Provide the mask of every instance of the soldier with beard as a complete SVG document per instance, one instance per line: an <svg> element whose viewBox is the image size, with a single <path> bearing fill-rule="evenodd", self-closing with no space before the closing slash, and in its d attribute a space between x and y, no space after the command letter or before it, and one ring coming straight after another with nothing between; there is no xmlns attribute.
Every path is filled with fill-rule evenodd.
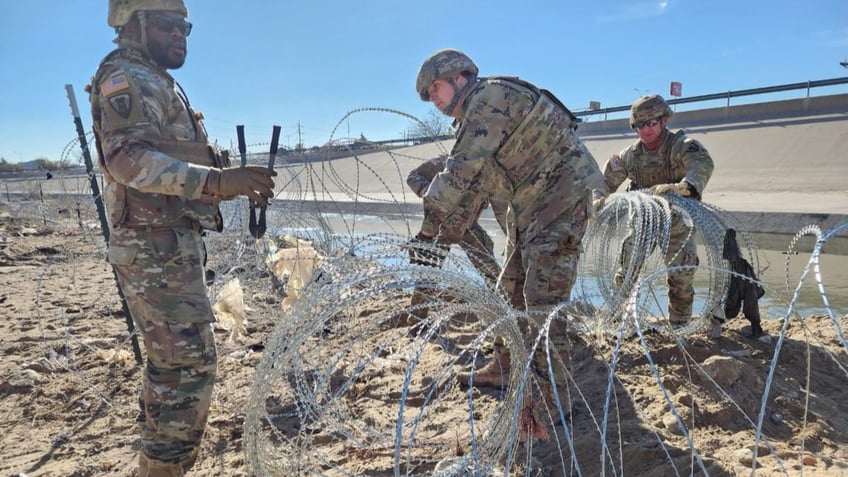
<svg viewBox="0 0 848 477"><path fill-rule="evenodd" d="M273 195L273 172L262 167L229 168L228 156L209 144L201 114L192 109L185 94L167 70L181 68L187 56L186 39L193 30L183 0L109 0L108 24L116 29L118 48L105 56L88 88L100 168L105 179L104 200L109 216L108 261L112 264L127 300L128 307L144 343L147 360L139 399L144 417L138 475L143 477L180 476L194 464L206 424L217 367L217 357L212 327L214 316L205 285L205 249L202 236L206 231L222 231L219 203L243 194L264 206Z"/></svg>

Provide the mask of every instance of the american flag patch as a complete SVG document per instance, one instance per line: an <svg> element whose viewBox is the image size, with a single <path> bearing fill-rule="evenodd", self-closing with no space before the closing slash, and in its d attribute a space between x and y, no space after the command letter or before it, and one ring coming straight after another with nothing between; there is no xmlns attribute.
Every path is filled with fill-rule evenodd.
<svg viewBox="0 0 848 477"><path fill-rule="evenodd" d="M129 86L128 80L124 74L119 74L121 75L113 76L108 78L100 84L100 90L102 95L108 96L114 93L128 88Z"/></svg>

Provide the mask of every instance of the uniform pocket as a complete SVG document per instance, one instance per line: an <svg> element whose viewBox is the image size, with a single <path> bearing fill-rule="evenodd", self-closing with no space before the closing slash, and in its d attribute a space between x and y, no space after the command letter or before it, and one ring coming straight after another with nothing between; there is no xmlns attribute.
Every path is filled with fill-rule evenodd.
<svg viewBox="0 0 848 477"><path fill-rule="evenodd" d="M152 252L156 254L162 262L166 262L172 259L179 254L180 250L179 241L176 232L172 229L160 229L149 234L148 239Z"/></svg>

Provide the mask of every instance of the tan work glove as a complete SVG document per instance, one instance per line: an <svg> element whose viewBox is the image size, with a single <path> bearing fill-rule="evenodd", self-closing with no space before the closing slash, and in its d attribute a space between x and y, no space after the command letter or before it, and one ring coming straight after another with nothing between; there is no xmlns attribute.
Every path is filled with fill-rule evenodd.
<svg viewBox="0 0 848 477"><path fill-rule="evenodd" d="M674 193L678 194L682 196L689 196L691 195L688 183L684 180L679 181L681 182L676 183L658 184L651 187L651 192L655 195L662 195L670 193Z"/></svg>
<svg viewBox="0 0 848 477"><path fill-rule="evenodd" d="M274 182L271 178L276 176L276 172L264 167L251 165L243 167L220 169L211 168L205 186L205 191L211 194L226 197L232 197L243 194L261 206L266 206L273 195Z"/></svg>

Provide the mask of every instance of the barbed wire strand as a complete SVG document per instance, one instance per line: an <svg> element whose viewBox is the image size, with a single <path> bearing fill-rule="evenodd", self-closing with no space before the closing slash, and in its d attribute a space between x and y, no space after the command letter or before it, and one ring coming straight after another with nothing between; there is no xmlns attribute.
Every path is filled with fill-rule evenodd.
<svg viewBox="0 0 848 477"><path fill-rule="evenodd" d="M408 263L408 242L416 225L408 211L401 160L427 161L409 152L378 149L379 159L394 162L388 177L370 163L372 156L352 150L355 174L349 178L329 160L279 162L276 198L269 210L269 243L255 241L246 232L244 199L222 205L228 232L207 237L211 269L216 272L209 294L214 300L227 282L239 278L249 300L262 294L294 296L287 306L268 307L260 319L273 325L250 390L244 421L245 465L252 475L353 475L390 469L394 475L502 475L530 470L551 448L519 436L524 399L539 393L546 381L534 374L532 359L538 348L546 358L550 377L559 358L548 332L559 311L548 314L529 348L516 323L533 318L510 307L506 298L486 285L467 257L451 250L441 268ZM845 335L830 302L820 268L821 248L848 223L825 233L814 227L803 228L790 243L785 276L787 293L791 288L788 262L802 236L815 235L817 244L787 304L756 421L697 363L682 342L708 326L714 309L721 305L733 273L722 258L723 235L731 227L739 232L740 248L756 270L761 270L755 240L731 215L714 206L677 196L661 197L634 191L611 195L586 232L577 285L567 308L569 330L599 348L611 345L602 405L597 416L576 377L568 370L568 397L556 390L543 408L544 424L555 430L556 466L560 473L582 475L591 469L623 476L628 465L619 440L617 453L609 443L612 418L619 424L615 435L622 436L617 370L628 339L636 335L650 372L698 470L708 473L694 436L665 385L646 333L670 334L690 365L741 415L755 434L753 472L761 439L773 450L763 431L767 403L790 320L800 319L796 303L810 271L841 345L848 351ZM39 204L33 216L10 200L14 213L51 229L81 229L92 253L103 254L106 246L98 235L93 201L84 197L87 182L58 174L59 190L45 192L42 179L15 182L16 195ZM63 351L69 355L56 365L76 376L97 399L117 412L132 414L135 402L115 403L103 384L90 381L73 353L92 353L106 345L118 350L128 347L128 334L111 343L88 343L78 337L86 331L74 328L79 317L66 316ZM699 300L690 322L672 328L661 320L666 274L676 270L695 270ZM496 336L503 338L514 363L502 387L489 394L457 385L457 375L486 361L488 343ZM305 283L274 283L267 267L274 254L293 243L305 252L309 245L319 252L318 257L303 255L315 271ZM672 217L681 216L700 245L704 261L697 266L669 267L664 263L682 251L669 249ZM580 459L572 421L565 409L581 402L600 442L594 462ZM394 218L378 217L387 233L358 228L374 202L396 206ZM386 108L361 108L347 112L332 131L329 146L340 124L359 113L376 112L424 123L407 114ZM655 429L649 429L675 474L681 474L667 444ZM74 162L78 142L70 141L62 151L62 161ZM60 300L67 303L80 282L72 276ZM425 291L426 302L412 305L409 300L416 289ZM76 218L64 212L67 197L75 197ZM466 409L461 420L439 409ZM37 292L36 307L40 312L49 308ZM636 413L646 415L644 406L629 398ZM624 240L633 242L629 256L621 251ZM440 428L454 430L453 442L441 434ZM425 308L429 313L425 319L410 319ZM98 309L115 309L113 301L97 305ZM384 192L363 191L365 182ZM848 376L838 356L829 357ZM624 277L620 284L614 283L617 270ZM757 282L779 297L779 291ZM347 459L336 458L343 448Z"/></svg>

